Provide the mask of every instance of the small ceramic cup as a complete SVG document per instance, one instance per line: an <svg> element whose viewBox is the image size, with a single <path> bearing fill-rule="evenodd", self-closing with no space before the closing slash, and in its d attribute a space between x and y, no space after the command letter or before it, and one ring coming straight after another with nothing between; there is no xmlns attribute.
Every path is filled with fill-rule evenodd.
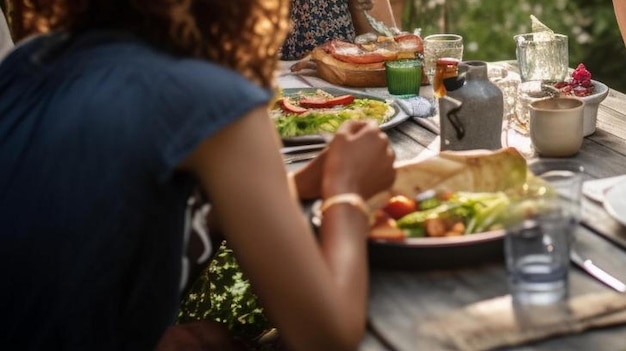
<svg viewBox="0 0 626 351"><path fill-rule="evenodd" d="M537 101L530 103L530 137L535 150L540 155L546 157L567 157L575 155L580 149L583 139L583 122L584 102L578 98L570 97L558 97L551 99Z"/></svg>

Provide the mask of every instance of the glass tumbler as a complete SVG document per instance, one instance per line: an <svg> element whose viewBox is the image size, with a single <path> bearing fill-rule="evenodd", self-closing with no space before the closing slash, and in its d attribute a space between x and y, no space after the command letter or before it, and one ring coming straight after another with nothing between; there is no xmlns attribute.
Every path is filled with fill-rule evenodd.
<svg viewBox="0 0 626 351"><path fill-rule="evenodd" d="M410 97L418 95L420 90L422 77L422 64L420 59L403 59L402 60L388 61L385 64L386 77L388 90L390 94L400 97Z"/></svg>
<svg viewBox="0 0 626 351"><path fill-rule="evenodd" d="M463 43L463 37L456 34L434 34L425 37L423 42L424 48L424 70L429 82L432 84L435 73L437 59L446 57L456 59L462 62L464 48Z"/></svg>
<svg viewBox="0 0 626 351"><path fill-rule="evenodd" d="M524 193L511 196L511 203L506 221L505 253L511 292L514 303L522 305L546 305L564 301L568 295L568 277L570 253L574 238L574 232L580 220L581 189L585 171L581 164L573 160L538 159L529 163L529 170L533 173L526 184Z"/></svg>
<svg viewBox="0 0 626 351"><path fill-rule="evenodd" d="M567 78L569 65L568 46L568 36L561 34L557 34L546 32L535 33L519 34L514 37L516 45L516 56L522 81L540 81L553 83L563 81Z"/></svg>

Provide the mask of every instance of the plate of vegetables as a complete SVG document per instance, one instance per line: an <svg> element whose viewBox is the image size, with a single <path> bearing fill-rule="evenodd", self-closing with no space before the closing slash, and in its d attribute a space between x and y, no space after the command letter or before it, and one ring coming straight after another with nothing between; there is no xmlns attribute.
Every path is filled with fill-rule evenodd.
<svg viewBox="0 0 626 351"><path fill-rule="evenodd" d="M501 220L510 201L504 192L444 192L428 191L415 198L399 195L392 197L384 208L376 211L374 223L369 235L370 262L374 267L404 269L447 268L465 266L503 259L503 240L505 233Z"/></svg>
<svg viewBox="0 0 626 351"><path fill-rule="evenodd" d="M460 238L467 243L468 238L482 240L496 236L497 234L487 236L475 235L486 233L499 233L502 229L501 218L510 202L508 196L503 192L480 192L450 191L438 192L431 190L420 194L414 198L403 195L398 195L391 197L383 208L375 211L373 225L369 235L370 240L382 242L400 242L405 245L432 246L440 246L459 245L458 241L449 238Z"/></svg>
<svg viewBox="0 0 626 351"><path fill-rule="evenodd" d="M404 121L409 117L399 109L393 100L381 98L377 96L334 88L290 88L283 89L270 110L270 114L282 139L285 144L321 143L325 140L324 135L333 134L344 121L352 119L357 120L376 120L382 130L391 128Z"/></svg>
<svg viewBox="0 0 626 351"><path fill-rule="evenodd" d="M511 200L507 194L525 184L529 174L525 158L515 148L504 148L499 150L446 151L424 160L397 165L396 179L391 189L368 200L370 208L376 209L372 212L373 222L369 235L369 248L370 264L378 268L413 269L465 267L486 262L503 260L503 240L505 233L503 224Z"/></svg>

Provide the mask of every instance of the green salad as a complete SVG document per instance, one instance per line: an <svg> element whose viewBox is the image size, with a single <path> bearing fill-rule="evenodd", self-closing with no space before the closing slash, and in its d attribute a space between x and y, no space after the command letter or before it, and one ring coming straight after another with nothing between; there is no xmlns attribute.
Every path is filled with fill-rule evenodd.
<svg viewBox="0 0 626 351"><path fill-rule="evenodd" d="M437 196L430 197L418 203L418 210L407 214L397 220L397 226L405 232L408 237L441 236L453 230L455 225L459 228L459 233L464 235L494 230L502 228L501 220L506 208L510 203L508 196L502 192L454 192L449 194L444 198ZM440 220L441 230L445 232L440 235L432 233L433 229L429 227L428 221Z"/></svg>
<svg viewBox="0 0 626 351"><path fill-rule="evenodd" d="M274 121L281 137L292 137L330 133L334 133L345 120L376 120L379 124L383 124L393 116L395 111L390 101L355 97L351 95L334 96L322 90L319 90L313 94L299 94L279 97L275 105L271 110L270 114Z"/></svg>

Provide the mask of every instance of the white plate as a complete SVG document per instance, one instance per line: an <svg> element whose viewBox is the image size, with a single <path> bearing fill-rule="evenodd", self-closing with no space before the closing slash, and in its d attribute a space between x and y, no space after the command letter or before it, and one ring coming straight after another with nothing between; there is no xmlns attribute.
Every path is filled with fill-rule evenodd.
<svg viewBox="0 0 626 351"><path fill-rule="evenodd" d="M291 88L283 89L283 95L287 96L292 95L297 95L303 93L314 93L318 90L322 90L332 95L338 96L339 95L350 94L358 98L370 99L382 101L386 101L387 99L374 95L363 92L364 93L359 93L352 90L344 90L339 88L329 87L324 87L320 88ZM380 126L381 130L386 130L392 128L408 119L410 116L400 110L395 101L391 101L391 108L393 108L393 114L384 122ZM301 135L303 136L285 137L282 138L284 145L290 145L321 143L327 141L323 136L317 135Z"/></svg>
<svg viewBox="0 0 626 351"><path fill-rule="evenodd" d="M605 178L588 180L583 182L582 189L583 194L589 198L600 203L603 203L606 192L616 185L622 181L626 180L626 175L619 175L621 176L616 176Z"/></svg>
<svg viewBox="0 0 626 351"><path fill-rule="evenodd" d="M626 181L622 181L617 184L607 191L604 198L604 206L605 208L611 216L623 225L626 226Z"/></svg>

